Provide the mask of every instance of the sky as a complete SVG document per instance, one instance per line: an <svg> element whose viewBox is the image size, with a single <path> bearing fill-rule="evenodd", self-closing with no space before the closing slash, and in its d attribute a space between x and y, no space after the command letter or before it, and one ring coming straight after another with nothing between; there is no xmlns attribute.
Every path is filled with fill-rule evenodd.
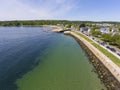
<svg viewBox="0 0 120 90"><path fill-rule="evenodd" d="M120 21L120 0L0 0L0 21L11 20L74 20L91 21Z"/></svg>

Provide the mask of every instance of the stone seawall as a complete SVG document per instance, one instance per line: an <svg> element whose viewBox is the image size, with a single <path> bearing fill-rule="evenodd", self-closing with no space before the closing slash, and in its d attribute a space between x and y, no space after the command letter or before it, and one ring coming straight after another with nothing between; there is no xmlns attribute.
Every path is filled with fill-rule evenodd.
<svg viewBox="0 0 120 90"><path fill-rule="evenodd" d="M108 90L120 90L120 68L115 64L107 57L96 48L91 44L83 38L75 33L70 31L66 31L68 32L64 32L65 34L73 36L77 41L83 48L87 53L89 57L90 62L92 63L96 70L95 72L99 74L98 75L101 80L104 84Z"/></svg>

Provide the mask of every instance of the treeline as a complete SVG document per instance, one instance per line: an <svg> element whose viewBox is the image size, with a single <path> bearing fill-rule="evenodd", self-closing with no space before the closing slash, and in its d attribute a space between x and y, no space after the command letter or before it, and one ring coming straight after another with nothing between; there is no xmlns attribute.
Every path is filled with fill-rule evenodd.
<svg viewBox="0 0 120 90"><path fill-rule="evenodd" d="M0 26L16 26L29 25L52 25L63 24L64 25L69 24L73 25L71 24L78 24L85 23L89 23L86 21L74 21L60 20L25 20L23 21L0 21Z"/></svg>
<svg viewBox="0 0 120 90"><path fill-rule="evenodd" d="M29 25L55 25L59 22L58 21L54 21L50 20L51 21L45 20L39 20L41 21L37 20L27 20L23 21L2 21L0 22L0 26L16 26Z"/></svg>
<svg viewBox="0 0 120 90"><path fill-rule="evenodd" d="M0 26L15 26L28 25L55 25L60 24L67 25L65 24L75 25L79 25L83 23L86 24L87 23L91 24L92 23L109 23L107 22L100 22L86 21L75 21L61 20L23 20L19 21L21 20L17 21L18 20L14 21L0 21ZM118 23L119 25L119 22L108 22L110 23L114 23L114 24Z"/></svg>

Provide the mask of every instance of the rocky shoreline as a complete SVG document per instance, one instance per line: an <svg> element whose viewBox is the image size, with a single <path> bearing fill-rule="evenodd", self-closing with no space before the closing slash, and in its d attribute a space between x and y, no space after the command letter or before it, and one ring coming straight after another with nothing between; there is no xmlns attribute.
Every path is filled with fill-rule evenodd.
<svg viewBox="0 0 120 90"><path fill-rule="evenodd" d="M112 63L108 60L110 59L108 58L104 55L92 45L83 38L74 33L70 31L66 31L66 32L63 33L69 35L70 35L76 39L77 41L83 48L87 53L90 59L89 59L91 63L92 63L96 70L94 71L99 74L98 75L98 76L104 84L108 90L120 90L120 68L116 66L114 66L116 65Z"/></svg>

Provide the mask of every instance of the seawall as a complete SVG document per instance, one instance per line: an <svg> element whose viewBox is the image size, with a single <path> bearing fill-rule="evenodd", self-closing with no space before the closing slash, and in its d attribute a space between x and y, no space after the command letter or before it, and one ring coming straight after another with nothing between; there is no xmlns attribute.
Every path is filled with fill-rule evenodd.
<svg viewBox="0 0 120 90"><path fill-rule="evenodd" d="M104 84L108 90L120 90L120 67L119 67L114 63L106 56L102 53L95 47L82 37L73 32L69 31L65 31L67 32L64 32L64 34L70 35L74 37L87 53L90 59L89 59L90 61L94 66L96 70L96 73L97 71L99 77Z"/></svg>

